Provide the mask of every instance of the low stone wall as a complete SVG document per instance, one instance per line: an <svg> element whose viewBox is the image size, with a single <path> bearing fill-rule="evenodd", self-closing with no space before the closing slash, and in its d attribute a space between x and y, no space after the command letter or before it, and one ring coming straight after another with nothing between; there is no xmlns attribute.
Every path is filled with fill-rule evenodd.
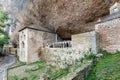
<svg viewBox="0 0 120 80"><path fill-rule="evenodd" d="M53 65L54 66L58 65L56 66L60 68L65 68L68 64L71 65L75 65L76 63L77 62L82 60L80 59L83 59L85 54L89 54L89 52L87 52L87 51L83 53L83 51L82 53L79 49L71 48L46 48L44 49L43 50L43 55L44 59L47 63Z"/></svg>
<svg viewBox="0 0 120 80"><path fill-rule="evenodd" d="M75 77L71 80L86 80L90 72L92 65L92 63L89 64L83 67L83 69L79 68L77 71L76 77ZM66 80L68 80L67 78Z"/></svg>
<svg viewBox="0 0 120 80"><path fill-rule="evenodd" d="M10 51L11 54L16 55L17 53L17 48L11 48Z"/></svg>
<svg viewBox="0 0 120 80"><path fill-rule="evenodd" d="M15 48L10 44L5 44L3 48L3 52L6 53L4 52L9 53L15 55L17 54L17 49L19 48Z"/></svg>
<svg viewBox="0 0 120 80"><path fill-rule="evenodd" d="M86 80L88 76L93 65L93 61L89 61L88 63L83 65L80 67L75 71L71 73L70 73L66 76L61 79L56 79L59 80Z"/></svg>
<svg viewBox="0 0 120 80"><path fill-rule="evenodd" d="M45 58L44 59L47 63L52 65L55 66L57 65L57 67L62 68L64 68L68 65L74 65L79 61L80 63L81 59L83 59L85 54L89 54L89 50L91 49L91 51L95 54L97 54L98 45L97 44L97 35L95 31L91 31L93 32L82 33L82 34L73 35L72 38L71 45L72 43L71 47L56 48L52 47L54 48L45 48L41 51L43 51L42 54L43 54L42 57L44 58L40 58L42 59Z"/></svg>

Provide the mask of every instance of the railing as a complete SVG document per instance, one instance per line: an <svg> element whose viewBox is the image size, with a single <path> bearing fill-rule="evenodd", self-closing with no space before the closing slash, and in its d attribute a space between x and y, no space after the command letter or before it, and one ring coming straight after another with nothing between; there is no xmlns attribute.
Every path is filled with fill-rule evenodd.
<svg viewBox="0 0 120 80"><path fill-rule="evenodd" d="M62 42L57 42L50 44L47 45L47 47L52 48L68 48L72 47L71 41L64 41Z"/></svg>

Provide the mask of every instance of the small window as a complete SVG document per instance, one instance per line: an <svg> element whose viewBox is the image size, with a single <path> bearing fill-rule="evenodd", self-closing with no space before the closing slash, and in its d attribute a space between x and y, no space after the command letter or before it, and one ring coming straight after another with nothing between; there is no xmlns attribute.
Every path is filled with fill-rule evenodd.
<svg viewBox="0 0 120 80"><path fill-rule="evenodd" d="M24 34L24 39L26 39L26 36Z"/></svg>
<svg viewBox="0 0 120 80"><path fill-rule="evenodd" d="M115 13L119 12L119 10L117 6L116 8L114 8L113 12L114 10L114 14Z"/></svg>
<svg viewBox="0 0 120 80"><path fill-rule="evenodd" d="M25 48L25 45L23 41L22 44L22 48Z"/></svg>
<svg viewBox="0 0 120 80"><path fill-rule="evenodd" d="M23 30L22 33L23 34L24 34Z"/></svg>

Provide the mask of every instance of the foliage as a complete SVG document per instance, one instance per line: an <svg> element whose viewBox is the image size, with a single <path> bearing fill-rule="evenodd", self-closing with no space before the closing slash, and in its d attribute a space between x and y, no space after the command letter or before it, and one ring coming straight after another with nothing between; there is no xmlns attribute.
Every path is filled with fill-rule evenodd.
<svg viewBox="0 0 120 80"><path fill-rule="evenodd" d="M3 22L8 19L8 18L2 9L1 7L0 10L0 22Z"/></svg>
<svg viewBox="0 0 120 80"><path fill-rule="evenodd" d="M11 68L8 69L8 80L15 80L17 77L18 79L17 80L39 80L40 74L44 73L46 66L45 67L45 62L43 61L38 61L30 64L19 66L18 66ZM18 65L21 64L22 64L20 61ZM13 76L13 74L15 75L17 76ZM20 71L23 70L22 72ZM17 73L18 72L20 73Z"/></svg>
<svg viewBox="0 0 120 80"><path fill-rule="evenodd" d="M37 61L30 64L29 65L37 64L38 65L45 65L45 61L40 60L42 61Z"/></svg>
<svg viewBox="0 0 120 80"><path fill-rule="evenodd" d="M1 7L0 9L0 47L4 46L3 45L8 43L8 39L9 39L8 35L3 29L5 26L4 21L8 19L8 18L4 12L3 11Z"/></svg>
<svg viewBox="0 0 120 80"><path fill-rule="evenodd" d="M95 66L94 65L91 71L90 75L89 75L87 80L119 80L120 78L120 66L119 68L120 64L120 52L119 51L115 53L117 54L111 54L106 51L102 50L101 49L102 53L103 55L104 53L104 57L100 58L97 59L97 62Z"/></svg>
<svg viewBox="0 0 120 80"><path fill-rule="evenodd" d="M19 80L18 76L14 75L16 76L13 76L12 80Z"/></svg>
<svg viewBox="0 0 120 80"><path fill-rule="evenodd" d="M85 54L85 58L88 60L92 60L96 58L95 54L91 54L93 53L86 55Z"/></svg>
<svg viewBox="0 0 120 80"><path fill-rule="evenodd" d="M2 22L0 22L0 26L3 27L5 27L5 24Z"/></svg>
<svg viewBox="0 0 120 80"><path fill-rule="evenodd" d="M8 44L9 38L7 34L5 35L0 35L0 46L1 48L4 44Z"/></svg>
<svg viewBox="0 0 120 80"><path fill-rule="evenodd" d="M111 54L105 50L104 50L101 49L97 52L100 53L106 56L107 55Z"/></svg>
<svg viewBox="0 0 120 80"><path fill-rule="evenodd" d="M85 53L85 58L88 60L92 60L96 58L96 55L92 52L91 47L87 53L86 55Z"/></svg>
<svg viewBox="0 0 120 80"><path fill-rule="evenodd" d="M39 80L37 79L38 77L38 76L33 74L32 75L31 74L29 78L32 80ZM26 79L27 80L30 80L28 79L27 78L26 76Z"/></svg>

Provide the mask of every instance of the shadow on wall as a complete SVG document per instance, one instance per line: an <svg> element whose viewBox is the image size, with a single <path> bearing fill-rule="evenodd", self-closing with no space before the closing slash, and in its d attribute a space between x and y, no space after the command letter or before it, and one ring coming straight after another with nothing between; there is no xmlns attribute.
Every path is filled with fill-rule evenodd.
<svg viewBox="0 0 120 80"><path fill-rule="evenodd" d="M43 55L42 47L40 47L37 51L38 55L41 60L44 60L44 53Z"/></svg>

